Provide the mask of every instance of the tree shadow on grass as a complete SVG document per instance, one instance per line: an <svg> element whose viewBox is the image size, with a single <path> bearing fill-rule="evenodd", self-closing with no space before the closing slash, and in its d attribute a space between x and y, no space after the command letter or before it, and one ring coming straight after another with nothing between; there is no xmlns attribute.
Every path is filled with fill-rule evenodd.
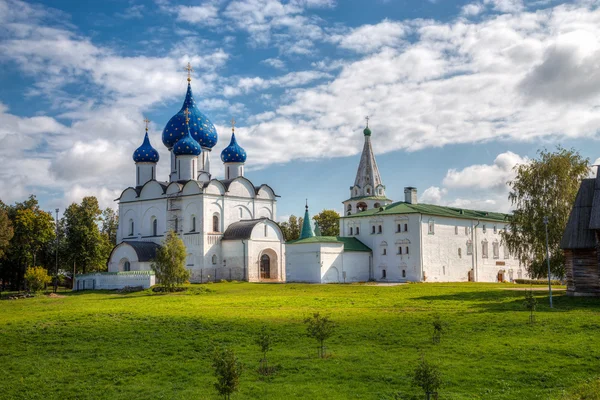
<svg viewBox="0 0 600 400"><path fill-rule="evenodd" d="M526 291L496 290L488 291L475 291L455 293L446 295L423 296L414 298L412 300L433 301L438 302L443 301L467 303L469 308L481 309L485 311L496 311L498 312L523 310ZM575 297L567 296L563 290L558 292L553 292L553 312L562 312L580 309L596 310L600 311L600 298L586 297ZM547 292L536 291L534 294L537 301L539 311L549 311L549 297Z"/></svg>

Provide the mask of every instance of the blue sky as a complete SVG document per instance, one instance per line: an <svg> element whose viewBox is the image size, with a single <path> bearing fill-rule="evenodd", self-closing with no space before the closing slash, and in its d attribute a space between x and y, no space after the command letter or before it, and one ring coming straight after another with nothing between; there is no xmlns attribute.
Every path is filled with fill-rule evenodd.
<svg viewBox="0 0 600 400"><path fill-rule="evenodd" d="M246 175L256 184L269 183L281 197L278 207L279 218L303 212L304 199L308 197L313 213L325 208L340 210L354 180L363 141L364 116L369 115L373 143L388 198L403 200L403 186L417 186L422 202L473 208L509 211L506 182L513 178L513 166L535 156L539 148L574 147L594 162L600 155L597 137L600 126L600 15L598 1L584 0L567 3L543 0L408 1L310 0L244 0L174 1L170 0L77 2L68 0L30 1L0 0L0 200L14 203L34 192L46 209L63 208L87 194L97 195L103 206L116 206L112 200L126 187L134 183L134 165L130 155L143 140L143 117L151 119L150 140L161 154L157 178L167 179L168 155L159 135L169 118L179 110L185 94L187 61L193 65L193 90L201 109L217 127L220 140L212 155L215 176L223 176L218 154L230 139L229 119L236 118L238 142L248 152Z"/></svg>

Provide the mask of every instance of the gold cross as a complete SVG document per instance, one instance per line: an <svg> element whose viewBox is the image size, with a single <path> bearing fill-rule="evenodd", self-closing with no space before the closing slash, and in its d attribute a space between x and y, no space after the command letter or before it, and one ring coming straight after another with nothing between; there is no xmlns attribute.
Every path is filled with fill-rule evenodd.
<svg viewBox="0 0 600 400"><path fill-rule="evenodd" d="M191 82L191 72L193 72L193 69L190 63L188 61L186 68L185 66L185 70L187 70L188 74L188 79L187 77L188 82Z"/></svg>
<svg viewBox="0 0 600 400"><path fill-rule="evenodd" d="M147 118L145 118L144 120L145 126L146 133L148 131L149 127L150 120Z"/></svg>
<svg viewBox="0 0 600 400"><path fill-rule="evenodd" d="M234 118L232 118L231 121L232 128L232 132L236 131L235 130L235 126L236 122Z"/></svg>
<svg viewBox="0 0 600 400"><path fill-rule="evenodd" d="M368 125L370 117L368 116L365 117L367 128L368 126Z"/></svg>
<svg viewBox="0 0 600 400"><path fill-rule="evenodd" d="M190 113L188 108L186 106L186 110L185 108L184 114L186 118L186 124L189 124L189 119L190 121L189 115Z"/></svg>

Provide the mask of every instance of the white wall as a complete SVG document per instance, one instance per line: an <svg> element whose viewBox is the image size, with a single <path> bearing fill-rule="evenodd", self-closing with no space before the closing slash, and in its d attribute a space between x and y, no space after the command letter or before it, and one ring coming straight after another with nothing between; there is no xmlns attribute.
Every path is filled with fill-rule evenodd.
<svg viewBox="0 0 600 400"><path fill-rule="evenodd" d="M142 286L145 290L155 284L155 275L152 273L146 273L124 272L122 273L97 273L81 275L75 275L74 290L108 290L121 289L125 287L137 287Z"/></svg>

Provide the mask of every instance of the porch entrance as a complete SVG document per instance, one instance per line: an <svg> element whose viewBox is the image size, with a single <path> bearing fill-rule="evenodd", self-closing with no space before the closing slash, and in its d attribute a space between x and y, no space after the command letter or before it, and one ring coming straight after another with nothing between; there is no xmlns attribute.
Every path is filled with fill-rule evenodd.
<svg viewBox="0 0 600 400"><path fill-rule="evenodd" d="M270 268L270 262L271 264L270 258L267 254L263 254L260 259L260 279L271 279Z"/></svg>

